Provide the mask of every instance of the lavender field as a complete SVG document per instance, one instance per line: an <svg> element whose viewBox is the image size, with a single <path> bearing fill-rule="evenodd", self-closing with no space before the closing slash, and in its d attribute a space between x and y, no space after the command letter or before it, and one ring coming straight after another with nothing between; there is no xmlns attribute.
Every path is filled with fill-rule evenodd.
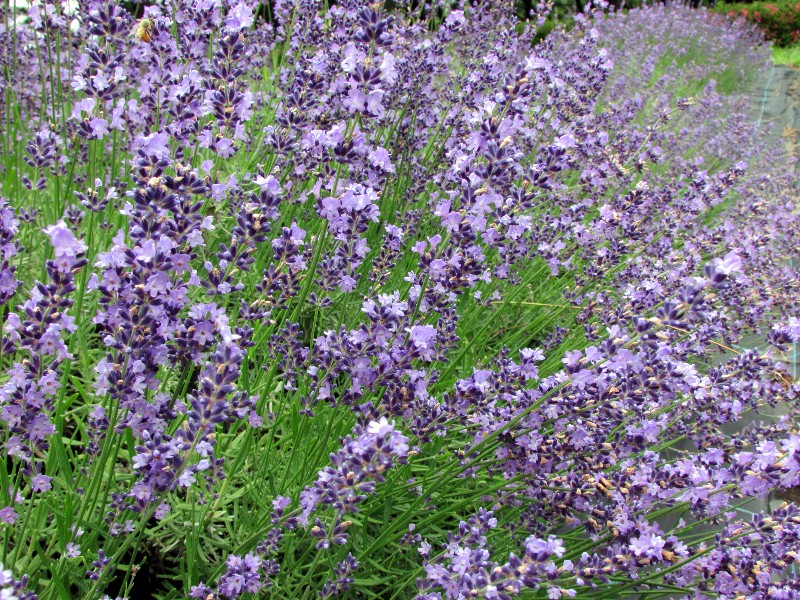
<svg viewBox="0 0 800 600"><path fill-rule="evenodd" d="M410 599L657 598L800 599L800 388L788 363L800 337L800 215L794 162L753 110L770 50L753 26L678 4L612 12L599 5L543 38L536 34L551 7L543 3L523 22L512 3L337 0L160 0L143 4L100 0L6 1L0 9L0 449L0 599Z"/></svg>

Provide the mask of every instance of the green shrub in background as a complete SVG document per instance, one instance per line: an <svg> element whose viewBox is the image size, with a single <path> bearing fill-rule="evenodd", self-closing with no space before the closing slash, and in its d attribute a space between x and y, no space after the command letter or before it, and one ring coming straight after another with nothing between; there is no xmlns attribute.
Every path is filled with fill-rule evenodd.
<svg viewBox="0 0 800 600"><path fill-rule="evenodd" d="M759 26L764 32L767 38L778 46L789 46L798 42L800 38L800 2L749 2L751 3L720 4L716 6L716 11L727 15L743 17Z"/></svg>

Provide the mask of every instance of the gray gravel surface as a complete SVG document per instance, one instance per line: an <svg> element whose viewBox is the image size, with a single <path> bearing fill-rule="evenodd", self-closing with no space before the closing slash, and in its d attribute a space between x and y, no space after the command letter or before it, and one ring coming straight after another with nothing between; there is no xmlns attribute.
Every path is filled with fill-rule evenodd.
<svg viewBox="0 0 800 600"><path fill-rule="evenodd" d="M754 85L751 102L755 121L775 140L782 139L792 154L797 155L798 134L800 134L800 70L780 65L776 65L764 71Z"/></svg>
<svg viewBox="0 0 800 600"><path fill-rule="evenodd" d="M753 88L751 95L751 103L754 120L773 141L781 140L790 155L800 159L800 70L782 65L775 65L761 73ZM796 347L788 358L792 365L793 374L796 380L800 374L800 356ZM741 345L748 346L763 345L763 339L759 344L754 340L743 340ZM794 266L800 264L800 248L798 255L790 258Z"/></svg>
<svg viewBox="0 0 800 600"><path fill-rule="evenodd" d="M751 98L751 105L755 121L773 141L782 141L790 156L800 157L800 70L782 65L775 65L762 73L754 85ZM749 508L756 510L767 508L774 508L780 505L784 499L781 494L774 494L767 503L754 501ZM796 346L786 358L790 364L795 380L800 374L800 355ZM742 340L741 345L745 347L764 347L764 339L754 337ZM790 259L796 266L800 261L800 255Z"/></svg>

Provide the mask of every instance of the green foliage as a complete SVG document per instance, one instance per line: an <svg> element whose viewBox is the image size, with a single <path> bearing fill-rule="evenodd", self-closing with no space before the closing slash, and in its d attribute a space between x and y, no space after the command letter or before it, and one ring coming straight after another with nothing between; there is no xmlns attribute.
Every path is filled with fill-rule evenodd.
<svg viewBox="0 0 800 600"><path fill-rule="evenodd" d="M778 46L783 47L794 45L800 38L800 2L781 1L783 2L762 2L721 4L716 7L716 12L734 17L744 18L758 26L764 33L766 38Z"/></svg>
<svg viewBox="0 0 800 600"><path fill-rule="evenodd" d="M800 67L800 44L786 47L781 47L775 46L772 50L772 58L774 63L778 65L786 65L796 67Z"/></svg>

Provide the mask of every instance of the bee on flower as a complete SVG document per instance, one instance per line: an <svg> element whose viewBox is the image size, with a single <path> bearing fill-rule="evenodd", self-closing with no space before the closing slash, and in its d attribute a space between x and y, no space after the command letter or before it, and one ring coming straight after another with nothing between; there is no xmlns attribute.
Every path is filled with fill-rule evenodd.
<svg viewBox="0 0 800 600"><path fill-rule="evenodd" d="M138 22L131 32L131 35L148 44L152 39L152 33L154 28L154 24L152 20L148 18L144 18Z"/></svg>

